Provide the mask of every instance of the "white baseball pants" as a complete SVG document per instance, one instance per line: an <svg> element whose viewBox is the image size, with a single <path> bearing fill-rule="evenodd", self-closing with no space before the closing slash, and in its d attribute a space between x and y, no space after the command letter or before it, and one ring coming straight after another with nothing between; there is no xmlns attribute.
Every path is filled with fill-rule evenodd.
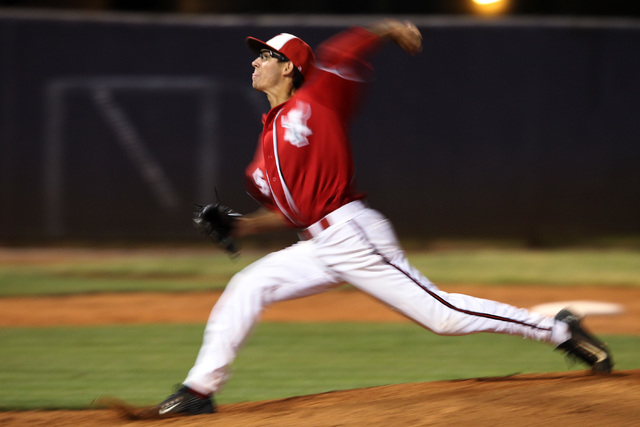
<svg viewBox="0 0 640 427"><path fill-rule="evenodd" d="M440 290L409 263L397 240L392 226L385 216L357 201L346 205L326 217L331 226L323 230L315 225L308 229L317 234L312 239L299 242L287 248L270 254L247 267L233 277L213 309L206 326L203 343L195 364L183 383L201 393L217 392L228 378L229 368L242 344L258 321L263 310L272 303L309 296L334 288L346 282L367 293L433 332L442 335L462 335L481 332L488 332L517 335L558 345L571 337L565 323L505 304L460 294L447 293Z"/></svg>

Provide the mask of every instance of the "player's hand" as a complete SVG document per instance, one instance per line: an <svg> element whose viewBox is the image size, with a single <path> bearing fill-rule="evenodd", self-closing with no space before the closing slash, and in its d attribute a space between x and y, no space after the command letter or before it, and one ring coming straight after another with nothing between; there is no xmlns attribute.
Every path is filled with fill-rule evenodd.
<svg viewBox="0 0 640 427"><path fill-rule="evenodd" d="M237 254L238 250L236 242L232 234L235 224L242 215L234 211L228 207L219 203L204 206L200 205L194 205L194 209L192 217L194 227L199 230L202 234L209 238L227 252L233 255Z"/></svg>
<svg viewBox="0 0 640 427"><path fill-rule="evenodd" d="M370 30L384 39L390 40L397 44L408 53L412 55L420 53L422 49L422 35L416 26L410 21L401 22L392 19L388 19L373 25Z"/></svg>

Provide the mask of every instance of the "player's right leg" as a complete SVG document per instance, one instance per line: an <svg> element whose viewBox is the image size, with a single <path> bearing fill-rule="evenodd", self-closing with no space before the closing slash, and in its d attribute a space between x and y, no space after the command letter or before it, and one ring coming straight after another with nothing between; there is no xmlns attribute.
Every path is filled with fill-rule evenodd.
<svg viewBox="0 0 640 427"><path fill-rule="evenodd" d="M328 229L314 241L326 264L331 265L343 279L439 335L463 335L481 332L488 332L515 335L546 342L577 356L598 371L606 371L610 357L604 346L598 346L595 340L573 323L537 314L528 310L503 303L462 294L447 293L441 290L411 265L399 245L389 221L377 212L369 210L339 227ZM579 334L582 338L574 343ZM599 354L585 354L594 351Z"/></svg>

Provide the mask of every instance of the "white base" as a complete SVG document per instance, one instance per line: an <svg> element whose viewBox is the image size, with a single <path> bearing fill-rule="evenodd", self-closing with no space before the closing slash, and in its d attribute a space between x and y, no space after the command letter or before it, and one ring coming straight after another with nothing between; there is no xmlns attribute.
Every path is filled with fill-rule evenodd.
<svg viewBox="0 0 640 427"><path fill-rule="evenodd" d="M606 315L617 315L623 313L624 309L622 305L614 303L591 301L566 301L562 302L555 302L540 304L529 309L532 311L546 316L553 317L561 310L565 308L569 309L575 314L581 316Z"/></svg>

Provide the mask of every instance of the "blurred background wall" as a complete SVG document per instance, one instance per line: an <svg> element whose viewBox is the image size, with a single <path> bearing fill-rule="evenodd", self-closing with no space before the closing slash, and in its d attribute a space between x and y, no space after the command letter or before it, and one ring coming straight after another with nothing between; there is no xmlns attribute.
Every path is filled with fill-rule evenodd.
<svg viewBox="0 0 640 427"><path fill-rule="evenodd" d="M247 34L266 39L282 31L299 35L313 47L338 30L377 19L368 13L409 13L424 34L425 48L421 55L411 58L395 47L386 47L373 60L377 75L352 131L359 186L368 193L371 204L391 217L402 237L430 239L451 238L512 238L536 244L611 236L640 235L640 54L640 22L636 2L608 2L610 9L594 10L598 2L555 1L556 10L535 9L530 2L512 2L506 16L473 17L470 2L429 1L409 11L387 1L351 2L341 10L338 2L311 2L304 11L279 1L267 8L264 3L191 0L150 2L97 0L52 2L36 1L1 1L0 14L0 244L72 241L168 241L197 239L190 222L191 204L212 202L216 189L223 202L245 213L257 206L243 190L243 171L252 156L267 104L265 96L250 89L252 55L243 42Z"/></svg>

